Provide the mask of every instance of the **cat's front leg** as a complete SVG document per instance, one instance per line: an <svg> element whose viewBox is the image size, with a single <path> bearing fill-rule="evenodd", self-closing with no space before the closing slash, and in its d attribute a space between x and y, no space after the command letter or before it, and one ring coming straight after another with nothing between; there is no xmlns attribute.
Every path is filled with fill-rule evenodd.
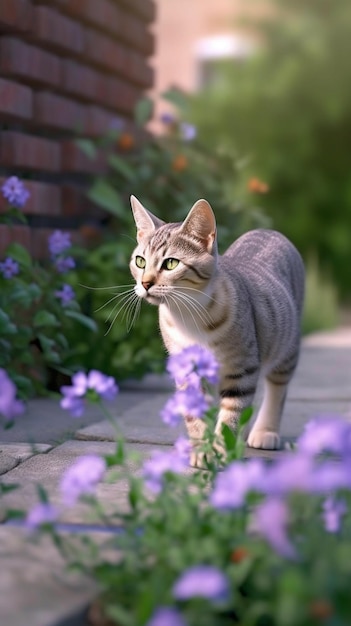
<svg viewBox="0 0 351 626"><path fill-rule="evenodd" d="M227 425L234 433L237 431L239 420L243 410L253 405L252 404L257 385L259 368L255 366L241 372L225 375L221 381L220 386L220 406L215 431L217 439L216 448L225 455L225 451L223 443L222 430L223 425Z"/></svg>

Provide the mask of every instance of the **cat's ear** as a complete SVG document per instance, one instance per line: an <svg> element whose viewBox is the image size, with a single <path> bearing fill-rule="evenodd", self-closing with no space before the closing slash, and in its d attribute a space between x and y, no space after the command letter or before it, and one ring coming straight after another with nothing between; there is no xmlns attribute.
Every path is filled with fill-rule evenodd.
<svg viewBox="0 0 351 626"><path fill-rule="evenodd" d="M212 252L216 243L216 220L212 209L209 203L204 199L199 199L193 206L183 224L182 228L184 232L188 232L201 240L205 243L208 252Z"/></svg>
<svg viewBox="0 0 351 626"><path fill-rule="evenodd" d="M133 214L137 229L137 240L139 244L145 237L150 235L161 226L165 223L155 216L144 207L141 203L135 196L131 195L130 200Z"/></svg>

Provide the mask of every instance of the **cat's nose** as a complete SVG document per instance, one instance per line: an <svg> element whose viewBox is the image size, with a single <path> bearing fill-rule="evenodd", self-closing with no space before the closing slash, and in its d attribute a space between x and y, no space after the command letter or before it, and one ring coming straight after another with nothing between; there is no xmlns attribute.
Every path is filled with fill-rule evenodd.
<svg viewBox="0 0 351 626"><path fill-rule="evenodd" d="M151 280L146 280L141 282L146 291L148 291L154 284L155 283Z"/></svg>

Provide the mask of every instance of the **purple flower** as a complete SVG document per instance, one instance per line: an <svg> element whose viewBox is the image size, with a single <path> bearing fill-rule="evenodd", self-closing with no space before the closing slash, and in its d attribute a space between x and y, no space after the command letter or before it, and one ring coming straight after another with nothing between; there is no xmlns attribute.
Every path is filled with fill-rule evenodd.
<svg viewBox="0 0 351 626"><path fill-rule="evenodd" d="M266 466L265 472L262 475L258 488L262 493L279 496L287 494L293 491L313 491L315 464L313 458L298 452L293 452L276 460L276 461Z"/></svg>
<svg viewBox="0 0 351 626"><path fill-rule="evenodd" d="M83 495L90 495L94 493L97 485L103 478L107 468L105 459L97 455L87 455L81 457L70 467L65 472L60 483L60 489L64 502L68 505L74 505L79 498Z"/></svg>
<svg viewBox="0 0 351 626"><path fill-rule="evenodd" d="M52 523L56 521L58 516L58 512L57 508L52 505L48 503L37 503L31 510L28 514L25 522L27 527L33 530L44 524Z"/></svg>
<svg viewBox="0 0 351 626"><path fill-rule="evenodd" d="M169 125L173 125L176 121L176 119L174 115L168 112L165 112L160 115L160 119L163 124L167 126Z"/></svg>
<svg viewBox="0 0 351 626"><path fill-rule="evenodd" d="M190 461L190 457L192 448L192 445L190 441L187 437L181 436L179 437L178 437L174 444L174 447L176 451L178 456L188 465Z"/></svg>
<svg viewBox="0 0 351 626"><path fill-rule="evenodd" d="M66 250L71 247L71 237L69 233L57 230L49 236L48 241L48 245L51 255L55 256L60 254Z"/></svg>
<svg viewBox="0 0 351 626"><path fill-rule="evenodd" d="M287 534L287 528L289 520L289 511L286 502L282 499L274 497L270 497L256 507L253 516L253 526L255 531L263 537L273 548L276 552L285 557L292 558L296 558L296 552Z"/></svg>
<svg viewBox="0 0 351 626"><path fill-rule="evenodd" d="M323 517L325 528L328 532L333 533L337 533L341 528L341 523L343 516L347 513L347 508L346 504L344 500L338 499L332 496L328 496L325 500L323 504Z"/></svg>
<svg viewBox="0 0 351 626"><path fill-rule="evenodd" d="M65 257L61 256L60 256L55 259L54 263L56 268L59 273L63 274L71 270L72 269L74 269L76 264L74 258L70 256Z"/></svg>
<svg viewBox="0 0 351 626"><path fill-rule="evenodd" d="M11 421L15 417L20 414L24 412L25 408L23 402L16 399L16 387L12 380L8 376L4 369L0 368L0 413L5 419L5 421Z"/></svg>
<svg viewBox="0 0 351 626"><path fill-rule="evenodd" d="M75 298L75 293L72 287L68 284L64 284L61 290L56 290L55 292L55 296L60 299L63 306L64 306L70 302Z"/></svg>
<svg viewBox="0 0 351 626"><path fill-rule="evenodd" d="M208 408L208 404L201 390L197 387L192 386L185 389L176 391L174 395L167 401L160 414L163 422L171 426L177 426L184 416L190 416L194 418L202 418Z"/></svg>
<svg viewBox="0 0 351 626"><path fill-rule="evenodd" d="M229 581L223 572L217 568L209 565L199 565L188 568L175 583L172 590L173 597L177 600L187 600L196 597L206 598L213 601L225 600L229 595Z"/></svg>
<svg viewBox="0 0 351 626"><path fill-rule="evenodd" d="M192 384L194 381L192 375L194 371L200 379L204 379L211 384L217 384L219 379L219 365L214 356L209 350L199 345L193 345L184 349L180 352L169 356L167 363L167 371L173 379L179 385L188 384L189 378Z"/></svg>
<svg viewBox="0 0 351 626"><path fill-rule="evenodd" d="M325 452L330 452L336 454L348 454L351 450L351 424L341 417L335 416L330 416L326 417L320 417L310 421L305 426L304 431L297 441L297 446L300 451L312 455L316 455Z"/></svg>
<svg viewBox="0 0 351 626"><path fill-rule="evenodd" d="M10 257L7 257L4 262L0 262L0 271L5 279L10 279L15 275L19 273L19 264L14 260Z"/></svg>
<svg viewBox="0 0 351 626"><path fill-rule="evenodd" d="M191 124L186 122L182 122L180 125L180 133L183 140L187 141L191 141L195 139L197 134L197 131L195 126Z"/></svg>
<svg viewBox="0 0 351 626"><path fill-rule="evenodd" d="M113 377L107 376L96 370L92 370L87 374L79 372L72 376L72 386L63 386L60 390L64 397L61 399L60 404L63 409L69 410L74 417L80 417L84 412L84 398L88 394L92 400L102 399L108 401L113 400L118 392L118 388ZM92 391L94 393L92 398Z"/></svg>
<svg viewBox="0 0 351 626"><path fill-rule="evenodd" d="M235 509L240 507L244 504L247 495L250 491L259 489L265 468L264 462L260 459L254 458L244 462L238 461L234 461L222 472L218 474L215 481L214 488L210 496L210 502L216 509L225 510Z"/></svg>
<svg viewBox="0 0 351 626"><path fill-rule="evenodd" d="M179 453L177 449L174 449L169 451L157 450L153 450L149 459L146 460L143 465L143 478L148 489L154 493L158 493L162 490L164 482L164 475L168 472L179 474L184 472L188 464L183 455Z"/></svg>
<svg viewBox="0 0 351 626"><path fill-rule="evenodd" d="M178 610L172 607L162 606L158 607L145 626L186 626L186 624Z"/></svg>
<svg viewBox="0 0 351 626"><path fill-rule="evenodd" d="M1 189L4 197L9 203L11 205L17 208L22 208L27 201L30 195L29 191L25 187L22 181L16 176L11 176L6 180Z"/></svg>
<svg viewBox="0 0 351 626"><path fill-rule="evenodd" d="M62 387L60 391L66 395L61 399L60 404L61 408L70 412L73 417L81 417L84 413L85 407L85 403L83 398L74 395L74 388L65 387L67 388Z"/></svg>

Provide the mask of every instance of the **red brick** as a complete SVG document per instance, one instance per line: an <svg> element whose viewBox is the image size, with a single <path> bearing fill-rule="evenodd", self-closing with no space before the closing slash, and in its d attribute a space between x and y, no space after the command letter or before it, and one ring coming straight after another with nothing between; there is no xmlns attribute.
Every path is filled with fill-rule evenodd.
<svg viewBox="0 0 351 626"><path fill-rule="evenodd" d="M68 14L82 22L90 24L114 35L121 33L121 11L119 7L107 0L60 0L59 4L61 9L65 11Z"/></svg>
<svg viewBox="0 0 351 626"><path fill-rule="evenodd" d="M20 168L31 170L40 170L54 172L60 171L60 145L53 141L33 136L11 131L2 131L0 138L0 165L5 167Z"/></svg>
<svg viewBox="0 0 351 626"><path fill-rule="evenodd" d="M129 65L130 71L130 76L132 81L146 88L152 87L154 78L154 73L152 68L146 64L143 56L139 53L134 52L130 49L130 56L129 54L130 61Z"/></svg>
<svg viewBox="0 0 351 626"><path fill-rule="evenodd" d="M104 34L102 34L92 29L86 28L84 31L84 53L86 58L92 60L97 64L113 72L128 74L129 68L130 51L123 46Z"/></svg>
<svg viewBox="0 0 351 626"><path fill-rule="evenodd" d="M37 215L48 215L52 216L56 215L60 215L61 205L61 189L59 186L35 181L24 180L23 182L30 195L25 205L21 209L23 213ZM0 193L0 212L7 210L7 202ZM0 178L0 188L6 179L4 178Z"/></svg>
<svg viewBox="0 0 351 626"><path fill-rule="evenodd" d="M94 218L100 218L103 211L87 198L86 189L71 185L64 185L62 189L62 215L67 216L83 216L88 221Z"/></svg>
<svg viewBox="0 0 351 626"><path fill-rule="evenodd" d="M78 54L82 52L83 48L83 30L81 24L61 14L57 10L44 6L38 6L34 8L34 16L32 33L32 37L48 47L63 51L69 51Z"/></svg>
<svg viewBox="0 0 351 626"><path fill-rule="evenodd" d="M53 230L48 228L32 228L31 230L30 247L31 253L34 259L39 260L48 259L50 255L48 248L48 237L52 234Z"/></svg>
<svg viewBox="0 0 351 626"><path fill-rule="evenodd" d="M71 60L63 61L62 70L62 86L64 90L84 100L93 101L97 100L100 89L100 75L89 67Z"/></svg>
<svg viewBox="0 0 351 626"><path fill-rule="evenodd" d="M62 143L62 172L89 174L98 174L104 172L106 169L105 159L102 155L96 160L89 159L73 141L67 140Z"/></svg>
<svg viewBox="0 0 351 626"><path fill-rule="evenodd" d="M106 34L102 34L92 29L86 28L84 32L84 53L86 58L92 61L97 65L115 74L119 74L134 83L139 84L144 87L149 87L152 85L153 73L150 67L147 66L143 56L139 53L135 52L130 48L116 42Z"/></svg>
<svg viewBox="0 0 351 626"><path fill-rule="evenodd" d="M98 106L91 105L86 107L86 111L85 120L86 124L85 127L85 131L86 135L91 136L100 136L105 134L115 126L119 124L120 118L117 118L116 115Z"/></svg>
<svg viewBox="0 0 351 626"><path fill-rule="evenodd" d="M33 107L32 90L22 85L8 80L0 78L0 114L3 119L10 118L30 119L32 117Z"/></svg>
<svg viewBox="0 0 351 626"><path fill-rule="evenodd" d="M0 225L0 257L3 258L6 252L7 247L14 242L20 243L22 245L28 250L30 249L30 228L27 226L18 225L10 226L4 225Z"/></svg>
<svg viewBox="0 0 351 626"><path fill-rule="evenodd" d="M147 55L151 55L154 51L154 36L148 31L144 22L125 12L122 17L123 25L123 38L136 49Z"/></svg>
<svg viewBox="0 0 351 626"><path fill-rule="evenodd" d="M34 84L47 84L57 86L60 84L61 75L60 71L61 67L59 58L43 50L27 44L20 40L15 38L6 36L0 38L0 72L10 77L20 78L21 82Z"/></svg>
<svg viewBox="0 0 351 626"><path fill-rule="evenodd" d="M32 22L32 5L30 0L0 0L0 29L5 29L11 31L26 31L30 30Z"/></svg>
<svg viewBox="0 0 351 626"><path fill-rule="evenodd" d="M150 22L154 20L156 16L156 7L154 2L150 0L112 0L118 4L123 4L126 8L128 10L143 18L146 22Z"/></svg>
<svg viewBox="0 0 351 626"><path fill-rule="evenodd" d="M139 91L127 83L121 80L112 77L108 82L108 88L105 96L107 105L114 109L122 112L128 114L132 112L136 103L140 97Z"/></svg>
<svg viewBox="0 0 351 626"><path fill-rule="evenodd" d="M34 96L34 113L33 118L36 124L49 128L54 129L58 128L78 132L83 132L85 125L85 111L84 106L77 103L76 102L49 92L37 92Z"/></svg>

